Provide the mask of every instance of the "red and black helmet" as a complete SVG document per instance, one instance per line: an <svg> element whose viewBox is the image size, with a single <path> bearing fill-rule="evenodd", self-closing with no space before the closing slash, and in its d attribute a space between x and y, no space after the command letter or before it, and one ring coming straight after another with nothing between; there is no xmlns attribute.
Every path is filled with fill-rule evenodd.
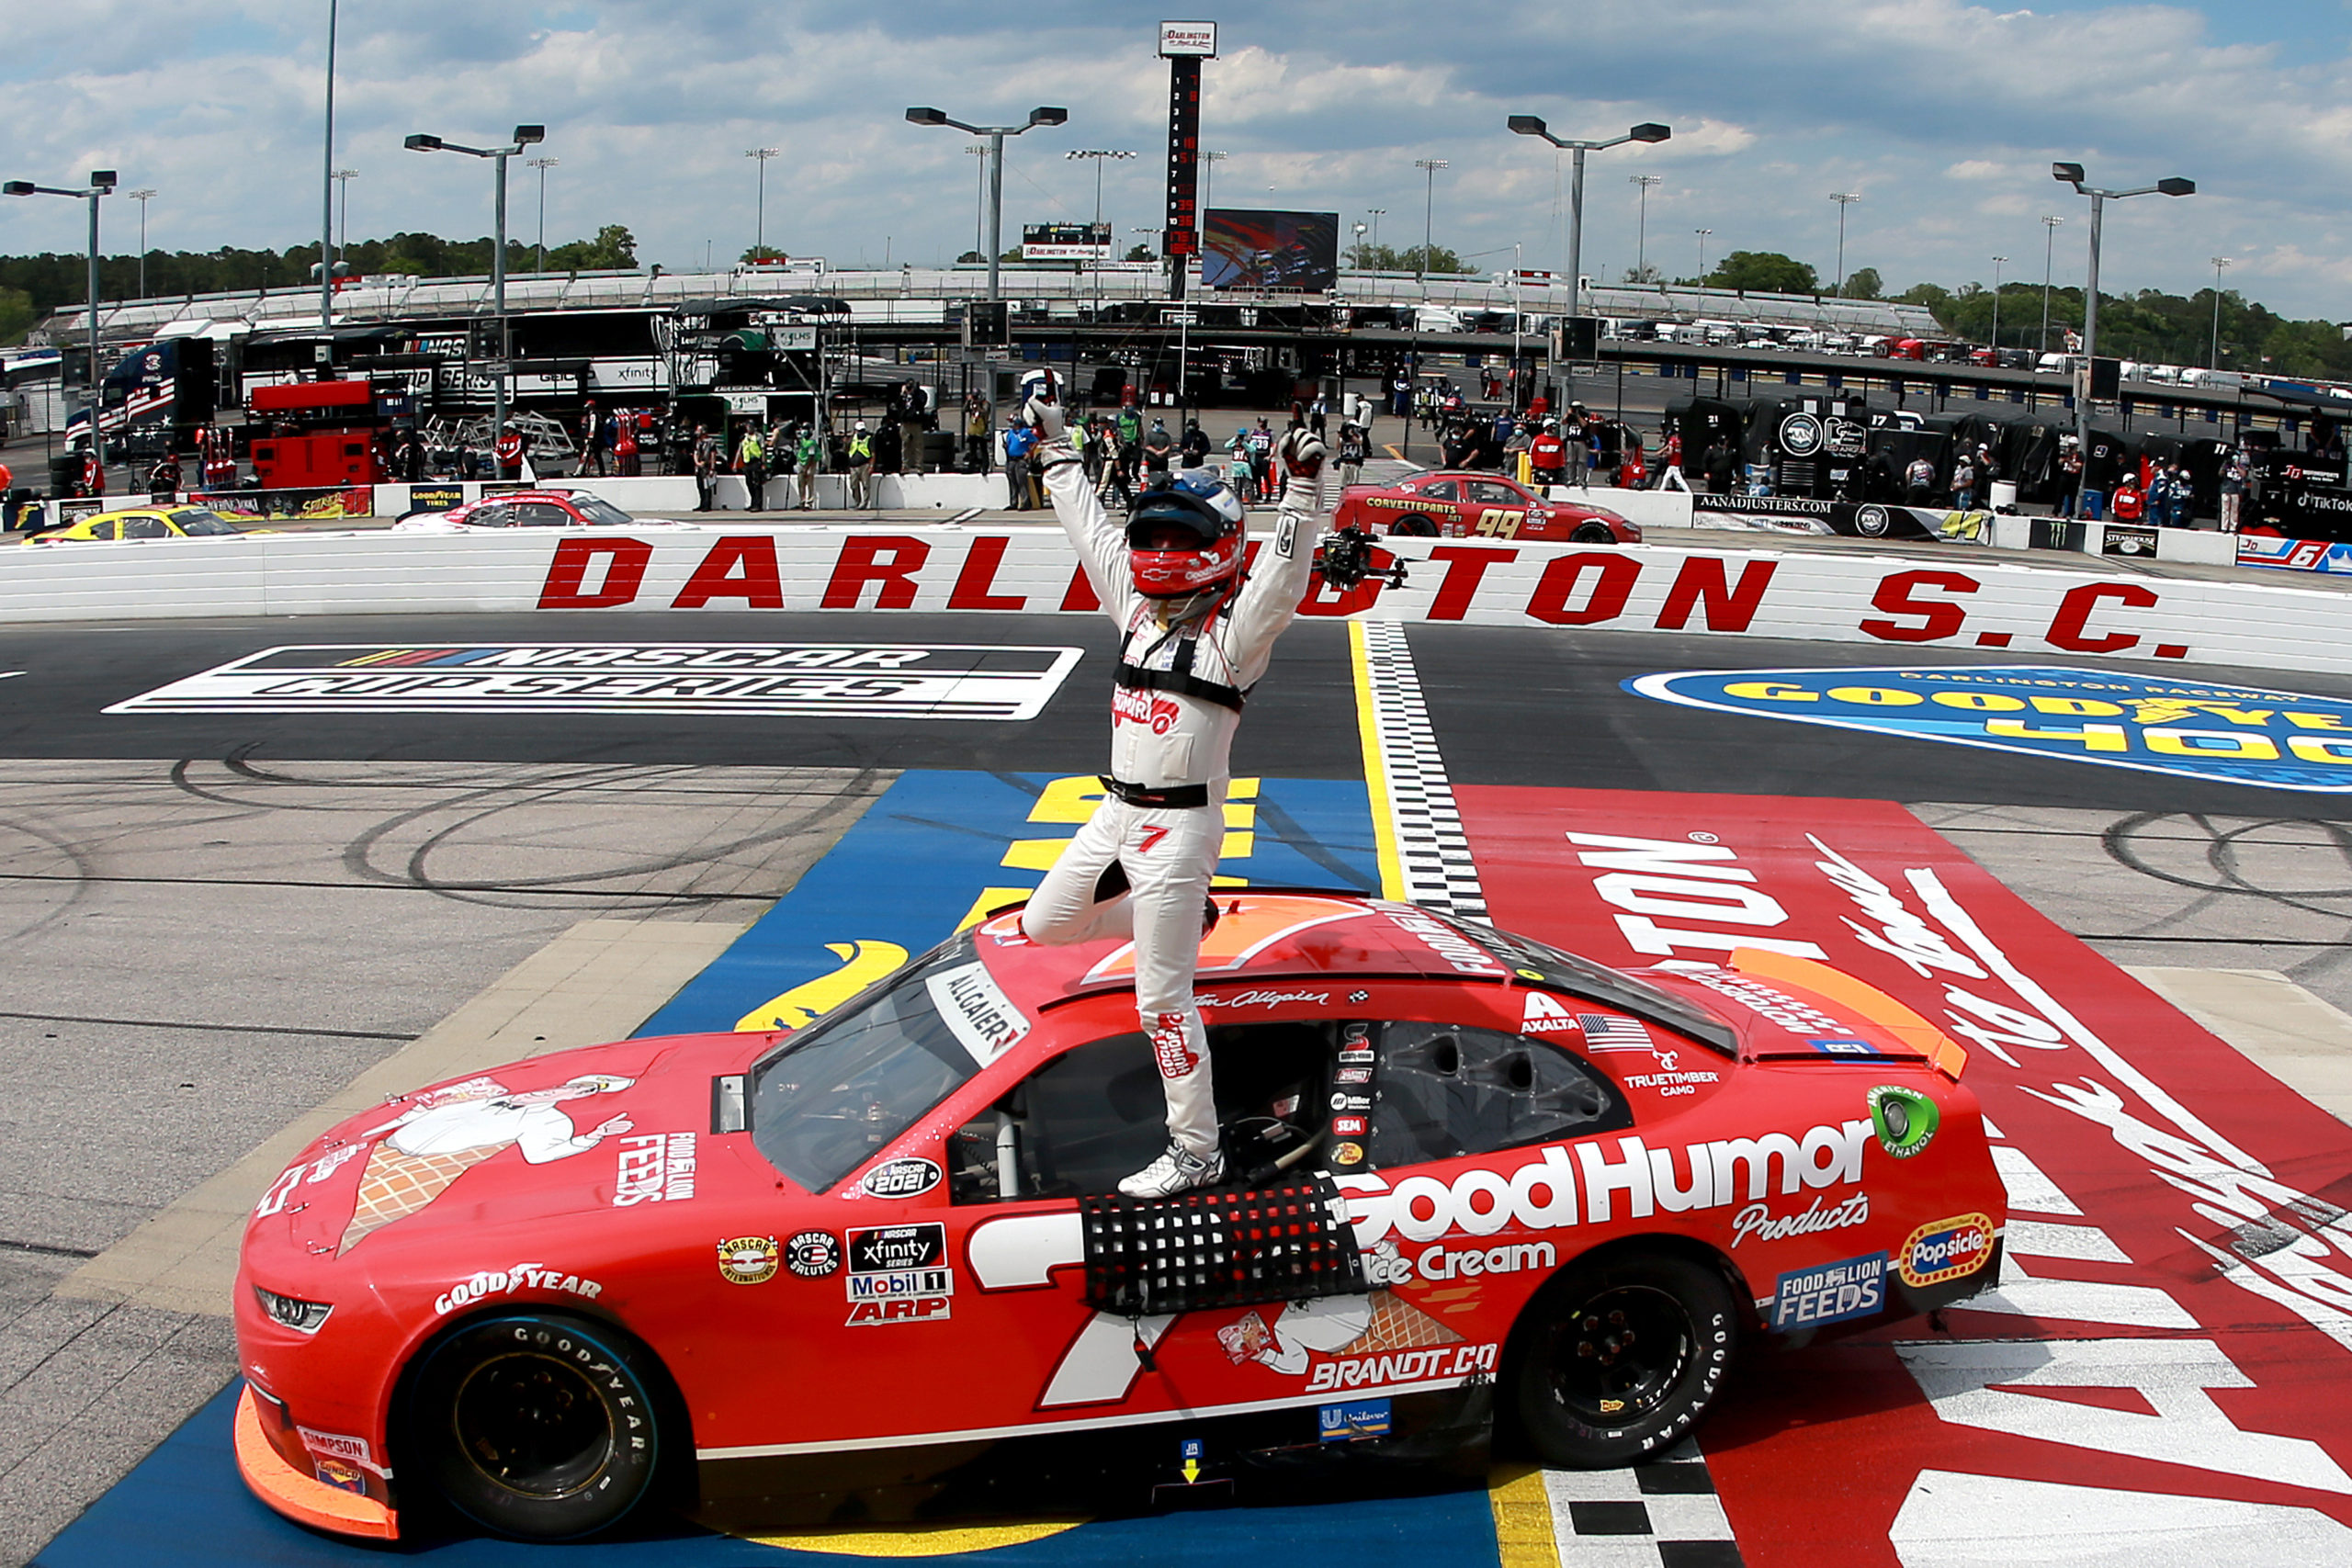
<svg viewBox="0 0 2352 1568"><path fill-rule="evenodd" d="M1208 470L1188 470L1140 497L1126 525L1132 578L1137 593L1157 599L1184 597L1235 577L1240 569L1244 547L1244 509L1234 491ZM1170 546L1170 530L1181 532L1182 539Z"/></svg>

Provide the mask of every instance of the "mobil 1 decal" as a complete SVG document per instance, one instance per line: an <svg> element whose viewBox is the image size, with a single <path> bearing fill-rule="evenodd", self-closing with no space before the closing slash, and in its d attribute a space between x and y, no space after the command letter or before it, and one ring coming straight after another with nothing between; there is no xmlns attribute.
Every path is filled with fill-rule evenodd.
<svg viewBox="0 0 2352 1568"><path fill-rule="evenodd" d="M1624 682L1626 689L1657 701L1715 711L2158 773L2208 781L2333 794L2352 791L2352 700L2115 671L2036 666L1947 666L1680 671L1650 674Z"/></svg>
<svg viewBox="0 0 2352 1568"><path fill-rule="evenodd" d="M1456 785L1464 829L1496 924L1616 966L1668 966L1704 988L1736 1028L1775 1032L1781 1054L1731 1066L1712 1095L1666 1102L1638 1130L1647 1150L1756 1133L1772 1109L1804 1104L1828 1133L1855 1134L1854 1180L1719 1213L1737 1239L1725 1245L1776 1340L1732 1385L1699 1436L1749 1568L2058 1562L2159 1563L2352 1561L2352 1128L2290 1090L2040 913L1902 807L1885 802ZM2277 721L2333 713L2304 699L2126 680L2106 689L1979 685L1977 691L2112 702L2123 713L2040 714L2040 724L2114 724L2132 739L2163 721L2133 705L2160 697L2265 713L2244 726L2208 708L2174 727L2287 739L2331 732ZM1847 1051L1891 1002L1952 1049L1937 1058L1957 1076ZM1926 1316L1867 1317L1870 1303L1983 1281L1992 1287ZM1988 1157L2007 1188L2004 1204L1959 1198L1953 1179ZM1928 692L1890 671L1839 671L1838 682ZM1398 1246L1418 1275L1424 1244Z"/></svg>

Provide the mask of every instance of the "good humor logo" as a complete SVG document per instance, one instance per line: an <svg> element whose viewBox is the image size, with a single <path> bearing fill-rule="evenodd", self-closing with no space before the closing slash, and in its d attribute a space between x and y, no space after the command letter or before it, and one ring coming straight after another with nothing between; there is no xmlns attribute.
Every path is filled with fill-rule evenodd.
<svg viewBox="0 0 2352 1568"><path fill-rule="evenodd" d="M1626 681L1625 689L1651 699L1696 708L2227 783L2322 793L2352 793L2352 702L2321 696L2118 671L2038 666L1949 666L1661 672Z"/></svg>

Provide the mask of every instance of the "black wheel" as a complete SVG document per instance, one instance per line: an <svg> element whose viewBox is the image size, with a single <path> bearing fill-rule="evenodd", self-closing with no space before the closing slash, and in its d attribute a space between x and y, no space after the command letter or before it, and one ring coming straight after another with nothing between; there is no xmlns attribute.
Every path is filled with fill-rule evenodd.
<svg viewBox="0 0 2352 1568"><path fill-rule="evenodd" d="M594 1534L617 1525L649 1494L662 1461L659 1410L665 1408L647 1353L610 1328L570 1317L535 1314L501 1315L470 1323L429 1350L413 1384L407 1430L415 1465L453 1510L479 1526L525 1540L559 1540Z"/></svg>
<svg viewBox="0 0 2352 1568"><path fill-rule="evenodd" d="M1611 1468L1636 1462L1675 1445L1693 1428L1719 1393L1737 1345L1737 1303L1719 1273L1700 1264L1676 1257L1651 1255L1574 1270L1551 1283L1535 1301L1519 1348L1515 1394L1521 1425L1539 1456L1547 1463L1570 1468Z"/></svg>
<svg viewBox="0 0 2352 1568"><path fill-rule="evenodd" d="M1571 535L1571 542L1582 544L1606 544L1614 542L1614 535L1606 525L1595 522L1588 522L1577 526Z"/></svg>
<svg viewBox="0 0 2352 1568"><path fill-rule="evenodd" d="M1397 519L1390 530L1394 535L1406 536L1436 537L1440 530L1433 519L1422 514L1408 514Z"/></svg>

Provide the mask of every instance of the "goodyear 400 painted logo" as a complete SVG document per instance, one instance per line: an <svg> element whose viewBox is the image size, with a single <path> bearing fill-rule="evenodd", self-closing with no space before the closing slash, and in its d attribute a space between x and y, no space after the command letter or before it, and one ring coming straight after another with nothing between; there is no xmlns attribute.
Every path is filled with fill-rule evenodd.
<svg viewBox="0 0 2352 1568"><path fill-rule="evenodd" d="M2352 701L2116 671L2018 665L1680 671L1645 675L1623 683L1637 694L1680 705L2229 783L2316 792L2352 793Z"/></svg>

